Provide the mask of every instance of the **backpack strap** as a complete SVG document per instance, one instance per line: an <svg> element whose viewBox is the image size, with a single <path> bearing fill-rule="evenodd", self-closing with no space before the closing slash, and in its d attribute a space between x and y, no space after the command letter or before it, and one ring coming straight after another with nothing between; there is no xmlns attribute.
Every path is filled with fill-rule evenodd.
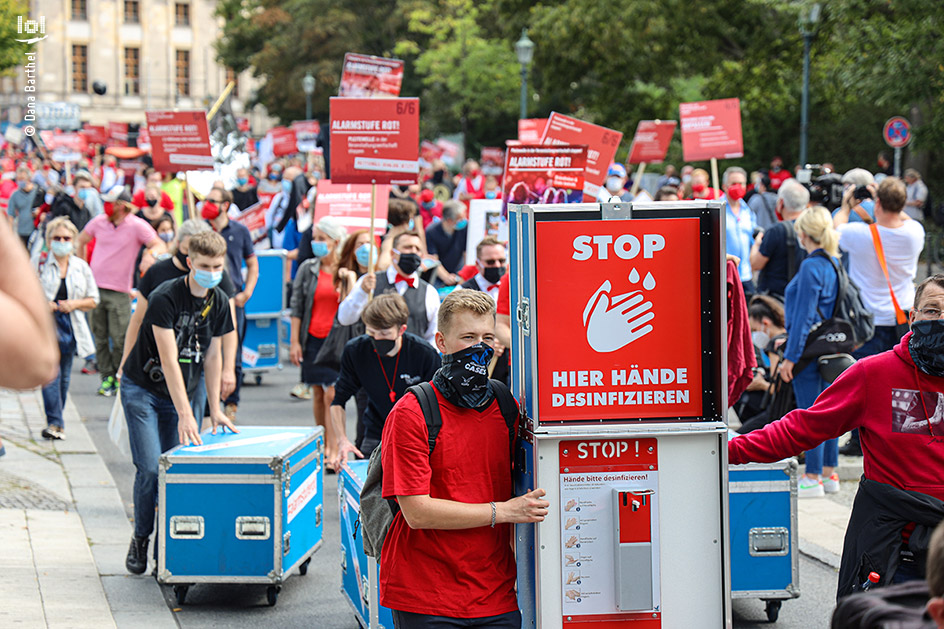
<svg viewBox="0 0 944 629"><path fill-rule="evenodd" d="M792 226L793 222L791 220L790 225L787 229L788 232L785 236L785 244L787 248L787 284L791 281L795 275L796 271L796 246L797 248L796 236L793 232Z"/></svg>
<svg viewBox="0 0 944 629"><path fill-rule="evenodd" d="M417 385L412 386L407 389L407 393L412 393L417 399L421 408L428 431L428 436L429 454L431 455L435 446L436 440L442 426L442 417L440 412L439 403L432 385L428 382L424 382Z"/></svg>
<svg viewBox="0 0 944 629"><path fill-rule="evenodd" d="M520 415L520 410L517 402L507 386L501 381L493 379L489 381L495 395L508 430L512 459L514 462L514 448L517 436L516 429L516 423Z"/></svg>
<svg viewBox="0 0 944 629"><path fill-rule="evenodd" d="M847 279L841 266L830 256L822 250L818 250L811 255L823 258L829 261L837 275L837 294L832 315L832 318L837 318L841 312L841 307L844 301L847 288ZM822 318L823 316L817 305L817 310Z"/></svg>

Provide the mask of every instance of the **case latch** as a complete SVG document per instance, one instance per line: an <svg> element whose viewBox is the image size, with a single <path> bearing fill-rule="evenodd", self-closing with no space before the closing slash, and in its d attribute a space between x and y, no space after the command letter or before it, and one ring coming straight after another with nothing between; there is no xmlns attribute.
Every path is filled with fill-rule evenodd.
<svg viewBox="0 0 944 629"><path fill-rule="evenodd" d="M754 528L749 531L749 548L751 556L783 556L789 554L789 530L784 527L767 527L765 528Z"/></svg>
<svg viewBox="0 0 944 629"><path fill-rule="evenodd" d="M517 323L523 335L530 336L531 332L530 323L530 304L528 299L522 298L520 301L516 310L516 317Z"/></svg>

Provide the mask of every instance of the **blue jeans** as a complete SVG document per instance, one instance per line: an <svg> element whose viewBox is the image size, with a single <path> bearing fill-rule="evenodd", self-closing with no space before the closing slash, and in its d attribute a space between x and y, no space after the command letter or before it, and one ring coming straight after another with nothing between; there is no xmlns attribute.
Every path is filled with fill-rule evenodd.
<svg viewBox="0 0 944 629"><path fill-rule="evenodd" d="M854 358L859 359L884 352L893 348L899 343L900 339L895 331L896 326L875 326L873 338L852 353Z"/></svg>
<svg viewBox="0 0 944 629"><path fill-rule="evenodd" d="M829 385L819 374L818 365L814 361L795 376L793 382L794 391L798 408L805 409L813 405L816 399ZM824 467L836 467L838 463L838 439L831 439L806 452L805 474L821 475Z"/></svg>
<svg viewBox="0 0 944 629"><path fill-rule="evenodd" d="M64 428L63 410L66 400L71 377L71 368L75 351L67 353L60 353L60 368L56 378L42 388L42 395L48 426L56 425Z"/></svg>
<svg viewBox="0 0 944 629"><path fill-rule="evenodd" d="M202 420L206 415L205 411L207 410L207 394L205 381L205 377L201 376L198 381L198 384L191 401L191 405L195 419L197 420L198 426L202 426Z"/></svg>
<svg viewBox="0 0 944 629"><path fill-rule="evenodd" d="M133 382L125 375L121 384L121 399L128 428L132 458L136 471L133 489L134 511L134 536L147 538L153 530L154 525L160 455L178 445L177 413L171 400L154 394Z"/></svg>
<svg viewBox="0 0 944 629"><path fill-rule="evenodd" d="M236 320L236 327L238 338L235 360L235 378L236 382L234 392L225 400L225 404L233 404L238 405L240 400L240 393L242 381L242 347L246 332L246 321L245 308L236 306L235 308Z"/></svg>

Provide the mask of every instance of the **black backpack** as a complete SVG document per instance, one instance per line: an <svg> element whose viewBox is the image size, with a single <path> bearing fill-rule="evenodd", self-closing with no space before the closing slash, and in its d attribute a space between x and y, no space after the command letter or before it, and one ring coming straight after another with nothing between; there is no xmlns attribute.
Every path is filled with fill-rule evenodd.
<svg viewBox="0 0 944 629"><path fill-rule="evenodd" d="M374 449L369 459L367 474L361 493L359 520L365 554L379 561L384 540L400 508L396 500L384 498L382 493L383 475L381 456L382 442ZM431 384L427 382L407 388L407 392L417 397L428 429L429 454L431 457L442 423L442 419L436 394ZM496 380L489 380L508 430L511 459L513 463L516 438L515 426L520 413L518 405L507 386Z"/></svg>

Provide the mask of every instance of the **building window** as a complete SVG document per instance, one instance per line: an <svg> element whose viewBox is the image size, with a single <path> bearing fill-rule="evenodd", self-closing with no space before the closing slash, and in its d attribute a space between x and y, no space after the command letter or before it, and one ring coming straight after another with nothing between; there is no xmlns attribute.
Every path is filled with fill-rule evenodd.
<svg viewBox="0 0 944 629"><path fill-rule="evenodd" d="M190 7L189 3L183 2L177 2L175 5L175 26L190 26Z"/></svg>
<svg viewBox="0 0 944 629"><path fill-rule="evenodd" d="M88 47L85 45L72 45L72 91L78 93L88 93Z"/></svg>
<svg viewBox="0 0 944 629"><path fill-rule="evenodd" d="M124 0L124 23L140 23L140 9L138 0Z"/></svg>
<svg viewBox="0 0 944 629"><path fill-rule="evenodd" d="M87 21L87 0L71 0L71 19L78 21Z"/></svg>
<svg viewBox="0 0 944 629"><path fill-rule="evenodd" d="M124 93L127 95L140 95L140 48L124 48Z"/></svg>
<svg viewBox="0 0 944 629"><path fill-rule="evenodd" d="M190 51L186 50L176 50L176 78L177 96L190 96Z"/></svg>
<svg viewBox="0 0 944 629"><path fill-rule="evenodd" d="M238 75L232 68L226 68L225 80L226 86L231 82L235 83L233 89L231 93L231 97L235 99L239 99L239 84Z"/></svg>

